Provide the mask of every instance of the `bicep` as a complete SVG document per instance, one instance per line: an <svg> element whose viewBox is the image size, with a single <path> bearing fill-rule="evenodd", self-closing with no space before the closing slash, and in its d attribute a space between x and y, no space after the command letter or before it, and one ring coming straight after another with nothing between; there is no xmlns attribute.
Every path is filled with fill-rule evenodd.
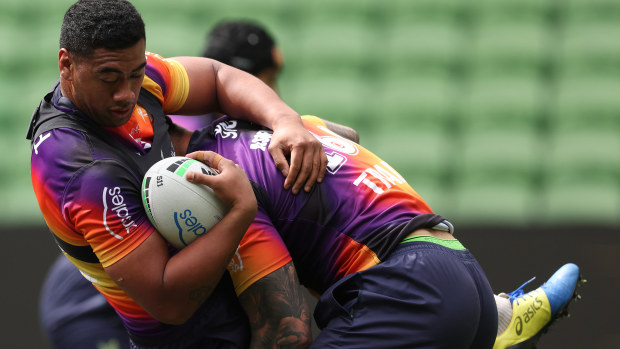
<svg viewBox="0 0 620 349"><path fill-rule="evenodd" d="M188 76L189 86L187 98L183 106L174 113L185 115L196 115L214 112L222 113L245 120L259 123L263 125L269 125L273 122L271 114L280 115L284 112L288 113L290 108L284 104L275 92L256 77L246 72L214 60L202 57L177 57L173 59L180 63L184 68Z"/></svg>
<svg viewBox="0 0 620 349"><path fill-rule="evenodd" d="M180 63L185 69L187 73L189 81L189 89L187 98L184 104L176 113L183 115L196 115L214 111L219 111L219 106L217 100L216 79L217 71L222 63L206 58L198 57L175 57L174 60Z"/></svg>

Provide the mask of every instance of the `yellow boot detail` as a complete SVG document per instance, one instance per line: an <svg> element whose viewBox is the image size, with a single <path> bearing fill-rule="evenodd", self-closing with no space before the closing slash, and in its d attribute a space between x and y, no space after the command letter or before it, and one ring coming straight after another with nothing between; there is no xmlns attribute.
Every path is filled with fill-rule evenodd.
<svg viewBox="0 0 620 349"><path fill-rule="evenodd" d="M545 326L550 322L552 316L550 303L545 293L542 288L538 289L523 295L513 301L512 306L513 312L511 320L505 331L497 337L493 349L504 349L508 347L522 342L534 336Z"/></svg>

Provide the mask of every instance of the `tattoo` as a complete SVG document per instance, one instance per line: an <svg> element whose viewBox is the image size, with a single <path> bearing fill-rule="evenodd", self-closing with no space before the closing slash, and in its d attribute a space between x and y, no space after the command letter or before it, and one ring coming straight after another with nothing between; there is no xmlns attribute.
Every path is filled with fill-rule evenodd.
<svg viewBox="0 0 620 349"><path fill-rule="evenodd" d="M312 337L310 323L310 313L309 306L306 301L302 287L299 283L293 263L291 262L256 282L240 295L239 298L248 316L252 330L252 348L303 348L310 345Z"/></svg>
<svg viewBox="0 0 620 349"><path fill-rule="evenodd" d="M338 134L339 135L352 141L359 144L359 134L352 128L332 122L324 120L323 120L326 125L328 129Z"/></svg>

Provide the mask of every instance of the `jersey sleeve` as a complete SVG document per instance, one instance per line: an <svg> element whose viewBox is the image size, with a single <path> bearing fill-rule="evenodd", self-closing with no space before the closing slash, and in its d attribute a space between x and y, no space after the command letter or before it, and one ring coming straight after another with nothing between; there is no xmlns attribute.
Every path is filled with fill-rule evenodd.
<svg viewBox="0 0 620 349"><path fill-rule="evenodd" d="M302 115L300 116L302 120L302 121L306 127L307 128L311 128L313 124L316 127L318 125L325 127L326 127L325 122L320 118L316 116L312 115Z"/></svg>
<svg viewBox="0 0 620 349"><path fill-rule="evenodd" d="M155 230L144 211L141 199L140 189L136 187L136 180L132 175L113 160L98 160L78 174L72 178L62 205L63 214L66 220L80 233L93 249L103 267L107 267L117 262L136 248Z"/></svg>
<svg viewBox="0 0 620 349"><path fill-rule="evenodd" d="M272 224L270 218L260 206L256 217L245 234L239 246L235 255L229 264L228 268L238 295L242 293L253 284L262 278L282 267L291 261L292 259L285 245L276 229Z"/></svg>
<svg viewBox="0 0 620 349"><path fill-rule="evenodd" d="M154 53L146 52L146 57L147 63L145 77L142 86L157 97L161 103L165 113L170 114L175 112L181 108L187 99L189 92L189 77L184 67L176 60L162 57Z"/></svg>

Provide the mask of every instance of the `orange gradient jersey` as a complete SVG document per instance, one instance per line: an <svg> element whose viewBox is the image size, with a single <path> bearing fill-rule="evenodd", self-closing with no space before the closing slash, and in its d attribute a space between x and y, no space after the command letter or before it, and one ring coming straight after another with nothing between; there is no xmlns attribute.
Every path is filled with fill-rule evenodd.
<svg viewBox="0 0 620 349"><path fill-rule="evenodd" d="M135 333L151 333L161 325L139 306L110 279L104 269L120 260L140 245L154 230L142 206L140 187L141 180L111 159L101 157L80 131L69 128L56 128L41 134L33 143L31 158L31 180L41 211L48 226L56 239L73 247L78 251L91 250L97 258L83 260L67 256L107 299L117 311L128 329ZM146 76L142 87L157 97L167 112L175 112L187 99L189 82L184 68L177 62L146 52ZM127 125L106 129L129 141L128 146L141 153L148 152L153 135L152 121L144 108L137 104Z"/></svg>
<svg viewBox="0 0 620 349"><path fill-rule="evenodd" d="M321 119L311 116L303 116L304 126L323 144L329 161L326 176L323 182L314 186L311 192L294 195L283 188L284 178L277 169L267 149L272 135L271 130L260 128L250 124L226 118L216 120L211 126L198 132L189 148L215 151L239 164L253 182L259 205L257 217L245 235L229 268L239 294L252 284L292 260L302 283L317 292L322 292L337 280L351 273L366 269L378 263L409 233L403 229L411 221L420 222L406 227L431 226L441 217L433 214L429 206L395 169L367 149L330 131Z"/></svg>

